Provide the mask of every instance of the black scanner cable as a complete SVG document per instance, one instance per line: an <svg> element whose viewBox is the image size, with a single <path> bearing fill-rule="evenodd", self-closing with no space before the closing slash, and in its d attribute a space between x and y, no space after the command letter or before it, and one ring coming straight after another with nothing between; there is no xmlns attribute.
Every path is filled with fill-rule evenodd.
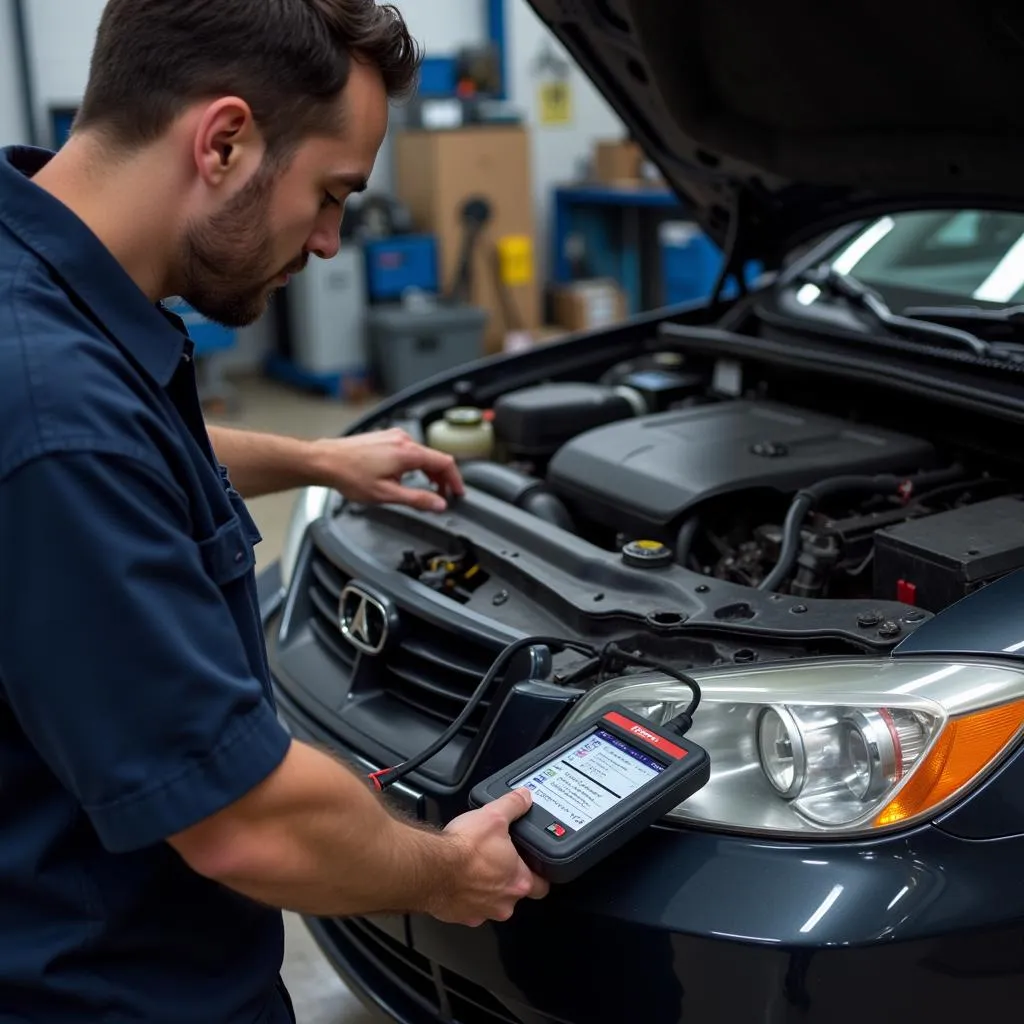
<svg viewBox="0 0 1024 1024"><path fill-rule="evenodd" d="M554 651L570 650L584 655L590 660L572 674L578 679L596 673L599 685L611 673L625 666L643 667L664 673L689 688L692 695L687 708L665 724L681 736L689 730L701 699L699 683L685 672L635 651L626 651L613 641L600 648L578 641L544 636L529 636L509 643L498 655L459 715L437 739L421 752L398 765L371 773L369 779L378 792L385 790L420 767L447 746L459 733L490 689L497 677L516 654L531 646L544 646Z"/></svg>

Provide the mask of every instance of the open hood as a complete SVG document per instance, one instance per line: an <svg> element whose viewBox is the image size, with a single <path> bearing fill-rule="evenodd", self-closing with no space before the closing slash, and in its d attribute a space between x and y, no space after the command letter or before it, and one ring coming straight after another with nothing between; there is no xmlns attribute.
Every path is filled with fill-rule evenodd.
<svg viewBox="0 0 1024 1024"><path fill-rule="evenodd" d="M739 258L761 258L771 267L788 249L841 224L897 208L962 206L1024 209L1024 6L1009 0L934 0L929 4L884 0L595 0L528 0L625 122L631 133L681 196L694 204L696 218L716 242Z"/></svg>

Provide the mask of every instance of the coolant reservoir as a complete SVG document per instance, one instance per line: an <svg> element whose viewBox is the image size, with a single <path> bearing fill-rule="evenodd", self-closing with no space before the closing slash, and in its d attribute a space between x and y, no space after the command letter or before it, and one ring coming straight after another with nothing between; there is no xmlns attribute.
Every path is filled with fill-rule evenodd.
<svg viewBox="0 0 1024 1024"><path fill-rule="evenodd" d="M451 455L458 460L488 459L493 457L494 437L492 425L478 408L456 407L447 411L442 419L437 420L430 425L427 432L427 442L430 447Z"/></svg>

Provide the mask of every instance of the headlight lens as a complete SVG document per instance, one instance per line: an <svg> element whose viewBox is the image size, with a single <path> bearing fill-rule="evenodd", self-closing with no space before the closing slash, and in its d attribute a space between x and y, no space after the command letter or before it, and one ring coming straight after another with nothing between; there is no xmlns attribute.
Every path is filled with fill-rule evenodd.
<svg viewBox="0 0 1024 1024"><path fill-rule="evenodd" d="M758 745L761 765L769 781L782 796L788 797L799 794L806 780L806 753L801 732L790 710L783 708L765 708L760 712L758 726Z"/></svg>
<svg viewBox="0 0 1024 1024"><path fill-rule="evenodd" d="M290 587L301 548L308 527L327 512L332 493L330 489L322 487L310 487L302 490L296 500L284 538L280 560L282 583L285 589Z"/></svg>
<svg viewBox="0 0 1024 1024"><path fill-rule="evenodd" d="M712 765L711 781L701 791L670 813L669 818L737 830L789 835L870 833L934 816L978 784L1024 731L1024 670L1005 664L909 659L860 660L846 659L693 673L704 693L689 736L709 751ZM684 710L690 694L680 683L652 673L606 682L582 699L562 728L566 729L610 703L621 704L662 723Z"/></svg>

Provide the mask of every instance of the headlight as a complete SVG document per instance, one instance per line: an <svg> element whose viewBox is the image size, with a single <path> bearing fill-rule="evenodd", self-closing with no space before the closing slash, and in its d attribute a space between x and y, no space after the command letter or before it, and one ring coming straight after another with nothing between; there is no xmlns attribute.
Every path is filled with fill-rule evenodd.
<svg viewBox="0 0 1024 1024"><path fill-rule="evenodd" d="M330 489L321 487L310 487L302 490L295 503L284 538L280 560L282 583L285 590L290 586L301 548L308 527L326 513L332 493Z"/></svg>
<svg viewBox="0 0 1024 1024"><path fill-rule="evenodd" d="M668 815L669 819L748 832L795 836L868 834L934 817L979 784L1024 732L1024 669L996 663L907 659L861 660L843 659L693 673L704 694L689 735L711 755L711 779L703 789ZM622 704L663 724L685 709L690 692L678 682L653 673L608 681L579 701L562 730L611 703Z"/></svg>

